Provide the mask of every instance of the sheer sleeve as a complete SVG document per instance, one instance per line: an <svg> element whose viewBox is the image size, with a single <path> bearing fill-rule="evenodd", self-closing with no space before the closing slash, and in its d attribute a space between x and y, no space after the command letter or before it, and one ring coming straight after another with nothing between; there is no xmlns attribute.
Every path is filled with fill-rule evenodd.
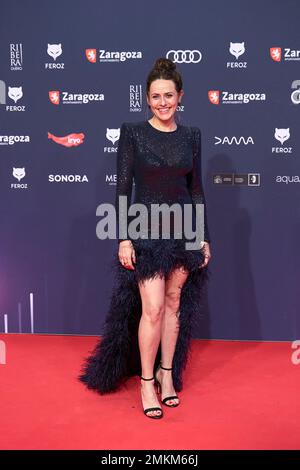
<svg viewBox="0 0 300 470"><path fill-rule="evenodd" d="M193 134L193 167L191 171L187 176L187 182L189 191L191 195L194 206L198 203L204 205L204 241L210 242L210 236L208 227L207 214L207 209L205 197L202 183L201 152L201 132L199 128L196 127L192 128Z"/></svg>
<svg viewBox="0 0 300 470"><path fill-rule="evenodd" d="M121 127L117 155L117 179L115 203L116 211L116 229L117 227L116 237L118 241L127 240L128 236L126 232L128 223L127 216L127 212L131 202L133 179L134 152L134 148L131 130L127 123L123 123ZM127 210L122 210L122 206L119 196L126 196L126 202ZM126 230L124 233L123 226ZM119 228L121 232L119 235Z"/></svg>

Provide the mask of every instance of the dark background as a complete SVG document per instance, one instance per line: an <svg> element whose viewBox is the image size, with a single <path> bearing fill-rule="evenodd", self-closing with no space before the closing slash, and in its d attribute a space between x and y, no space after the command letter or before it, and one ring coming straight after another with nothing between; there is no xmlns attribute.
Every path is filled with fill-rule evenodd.
<svg viewBox="0 0 300 470"><path fill-rule="evenodd" d="M183 111L178 112L181 123L200 127L202 132L203 177L212 242L211 279L201 328L195 334L196 338L291 340L300 337L299 310L299 184L276 183L276 175L299 175L299 107L290 100L292 80L300 79L299 61L274 62L270 57L269 47L300 49L299 30L300 3L296 1L174 1L55 1L47 2L11 0L2 4L0 22L0 78L9 86L23 86L24 97L16 104L26 106L26 112L9 112L0 104L0 135L30 135L31 143L0 147L0 331L4 331L4 314L8 315L8 332L30 332L29 294L34 293L34 333L99 334L107 310L113 279L110 262L118 244L113 240L99 241L96 236L96 208L101 202L114 202L115 183L116 153L104 153L104 147L113 145L106 137L106 128L119 128L123 122L148 119L145 92L146 77L155 60L171 49L199 49L204 57L198 64L177 64L184 81ZM238 93L266 93L267 101L233 105L212 105L207 98L208 90L226 90ZM48 98L49 90L65 90L84 93L104 93L105 101L84 105L53 105ZM108 51L142 51L143 58L116 63L89 63L84 56L86 48L104 49ZM259 187L213 184L213 175L220 173L260 173L261 183ZM78 147L66 148L47 139L47 131L57 136L83 132L86 140ZM272 154L271 148L282 145L274 139L274 128L290 128L291 138L283 145L294 148L292 155ZM23 70L13 72L10 68L9 43L23 43ZM45 70L45 63L55 63L46 51L48 44L62 43L63 53L56 61L65 63L65 70ZM87 174L89 183L48 183L48 174ZM142 85L143 100L140 112L129 112L129 84ZM252 136L255 145L215 145L215 136ZM25 167L28 189L11 189L13 167ZM245 42L246 52L237 60L229 52L229 42ZM247 62L247 68L226 68L226 62ZM22 328L19 327L18 307L22 313ZM14 105L13 101L7 97L7 104Z"/></svg>

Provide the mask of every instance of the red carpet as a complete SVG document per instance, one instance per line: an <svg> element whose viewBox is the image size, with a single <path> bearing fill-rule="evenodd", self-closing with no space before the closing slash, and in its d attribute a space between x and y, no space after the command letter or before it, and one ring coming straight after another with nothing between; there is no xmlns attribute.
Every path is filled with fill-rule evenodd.
<svg viewBox="0 0 300 470"><path fill-rule="evenodd" d="M76 380L83 358L96 342L96 337L1 334L0 339L6 342L7 365L0 365L1 389L0 449L210 449L300 449L300 407L299 403L300 367L291 363L291 343L268 343L213 341L193 341L192 354L184 376L184 389L179 395L182 401L178 408L170 409L163 407L165 414L162 420L148 419L142 412L138 377L131 378L120 392L102 396L88 390Z"/></svg>

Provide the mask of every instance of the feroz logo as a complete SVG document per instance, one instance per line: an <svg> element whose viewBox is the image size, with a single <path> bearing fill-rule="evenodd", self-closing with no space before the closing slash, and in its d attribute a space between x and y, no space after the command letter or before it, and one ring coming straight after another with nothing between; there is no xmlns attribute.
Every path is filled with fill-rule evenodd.
<svg viewBox="0 0 300 470"><path fill-rule="evenodd" d="M26 183L21 183L20 181L26 176L25 167L20 168L14 167L13 168L12 174L18 181L18 183L11 183L10 188L13 189L28 189L28 184Z"/></svg>
<svg viewBox="0 0 300 470"><path fill-rule="evenodd" d="M61 43L59 44L48 44L47 48L47 52L49 56L51 56L56 62L57 57L59 57L62 53L62 47Z"/></svg>
<svg viewBox="0 0 300 470"><path fill-rule="evenodd" d="M58 137L48 132L48 139L52 140L58 144L68 147L78 146L78 145L82 144L85 136L83 133L77 133L79 134L73 133L68 135L64 137Z"/></svg>
<svg viewBox="0 0 300 470"><path fill-rule="evenodd" d="M106 153L116 153L118 149L115 145L118 141L120 137L120 128L108 128L107 126L106 131L106 138L114 145L112 146L105 146L102 150Z"/></svg>
<svg viewBox="0 0 300 470"><path fill-rule="evenodd" d="M6 83L2 80L0 80L0 104L5 105L5 110L10 112L11 111L16 111L17 112L22 111L22 112L26 110L26 106L17 104L18 101L23 98L23 91L22 86L15 87L8 86L8 92L7 90ZM6 106L6 91L9 98L14 101L15 105L7 105Z"/></svg>
<svg viewBox="0 0 300 470"><path fill-rule="evenodd" d="M9 98L10 98L16 103L17 101L23 97L23 93L22 86L18 87L10 87L9 85L8 90L8 94Z"/></svg>
<svg viewBox="0 0 300 470"><path fill-rule="evenodd" d="M92 63L96 63L96 58L97 56L96 49L86 49L85 54L88 61Z"/></svg>
<svg viewBox="0 0 300 470"><path fill-rule="evenodd" d="M247 62L245 61L241 61L240 62L239 57L245 53L245 42L236 43L234 42L230 42L229 49L230 54L234 56L236 60L232 62L227 62L226 64L227 68L239 69L243 68L247 68Z"/></svg>
<svg viewBox="0 0 300 470"><path fill-rule="evenodd" d="M20 182L20 180L24 178L26 174L25 169L25 167L21 168L17 168L13 167L13 171L12 173L15 178Z"/></svg>
<svg viewBox="0 0 300 470"><path fill-rule="evenodd" d="M282 51L281 47L271 47L270 50L270 55L272 59L276 62L280 62L282 57Z"/></svg>
<svg viewBox="0 0 300 470"><path fill-rule="evenodd" d="M281 147L272 147L272 153L273 153L284 155L282 154L287 155L286 154L290 155L293 153L293 149L290 145L289 147L283 145L286 141L290 139L290 128L275 128L274 133L274 138L281 143Z"/></svg>
<svg viewBox="0 0 300 470"><path fill-rule="evenodd" d="M276 140L278 140L282 146L284 142L290 138L290 128L275 128L274 136Z"/></svg>
<svg viewBox="0 0 300 470"><path fill-rule="evenodd" d="M106 138L114 145L119 140L120 136L120 128L106 128Z"/></svg>
<svg viewBox="0 0 300 470"><path fill-rule="evenodd" d="M230 42L229 51L236 59L237 60L245 51L245 44L244 42L240 43L236 43Z"/></svg>
<svg viewBox="0 0 300 470"><path fill-rule="evenodd" d="M49 63L45 63L45 69L54 70L62 70L65 68L65 64L61 61L57 61L57 58L61 56L63 52L62 49L62 45L61 43L57 44L49 44L48 42L47 47L47 54L52 58L54 62Z"/></svg>
<svg viewBox="0 0 300 470"><path fill-rule="evenodd" d="M208 97L211 103L217 105L220 103L220 92L217 90L212 90L208 91Z"/></svg>

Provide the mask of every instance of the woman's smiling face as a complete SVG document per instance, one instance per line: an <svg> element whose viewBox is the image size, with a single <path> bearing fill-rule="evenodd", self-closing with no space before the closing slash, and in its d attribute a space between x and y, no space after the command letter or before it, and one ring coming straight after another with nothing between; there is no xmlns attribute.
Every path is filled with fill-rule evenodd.
<svg viewBox="0 0 300 470"><path fill-rule="evenodd" d="M176 89L175 84L173 80L157 79L152 82L150 86L149 94L147 96L147 101L150 106L151 110L155 116L159 119L163 121L168 121L173 120L178 104L183 94L183 89L178 93Z"/></svg>

